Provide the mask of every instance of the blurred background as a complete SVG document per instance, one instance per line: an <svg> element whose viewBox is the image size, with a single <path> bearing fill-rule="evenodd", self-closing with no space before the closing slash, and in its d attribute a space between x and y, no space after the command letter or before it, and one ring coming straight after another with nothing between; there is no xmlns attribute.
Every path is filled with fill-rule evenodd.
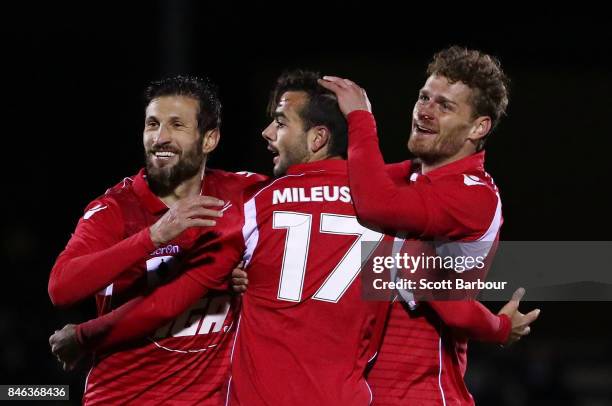
<svg viewBox="0 0 612 406"><path fill-rule="evenodd" d="M487 167L501 190L504 207L503 240L610 240L612 198L606 189L611 173L612 36L605 12L539 9L494 11L490 8L415 7L407 10L353 4L343 7L303 3L293 12L287 3L267 6L178 0L172 2L72 5L22 3L2 7L1 44L1 128L5 146L3 208L0 251L4 265L2 305L0 311L0 384L69 384L74 405L79 403L87 370L63 373L48 350L48 335L68 322L80 322L95 315L93 301L65 311L54 310L47 296L48 273L87 203L126 176L134 175L142 165L143 88L152 80L179 73L206 74L219 84L224 107L221 143L209 166L271 174L271 158L259 133L268 123L265 111L268 95L276 77L287 68L303 67L350 78L367 89L377 119L383 152L389 163L409 158L405 147L410 127L412 106L425 79L425 68L434 52L453 44L477 48L499 57L512 82L509 113L487 145ZM611 405L612 397L612 302L526 302L521 307L543 309L530 337L508 350L472 343L467 381L478 405ZM496 312L502 305L487 303Z"/></svg>

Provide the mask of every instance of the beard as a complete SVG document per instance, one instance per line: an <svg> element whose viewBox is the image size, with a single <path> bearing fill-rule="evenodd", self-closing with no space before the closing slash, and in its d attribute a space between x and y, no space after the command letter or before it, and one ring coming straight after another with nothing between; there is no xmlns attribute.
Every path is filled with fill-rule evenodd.
<svg viewBox="0 0 612 406"><path fill-rule="evenodd" d="M149 151L145 151L145 172L150 189L158 196L163 197L170 195L181 183L195 176L201 170L205 156L202 150L203 138L196 146L180 155L177 163L171 166L157 167L152 163L152 155L159 150L163 150L163 148L153 148Z"/></svg>
<svg viewBox="0 0 612 406"><path fill-rule="evenodd" d="M292 146L285 149L285 153L280 158L278 164L274 166L273 171L274 177L280 177L285 175L288 168L293 165L299 164L305 162L308 154L308 145L306 139L306 134L304 134L298 138L300 141Z"/></svg>
<svg viewBox="0 0 612 406"><path fill-rule="evenodd" d="M465 142L462 137L458 136L457 131L455 131L442 135L438 134L433 140L418 140L411 135L408 144L409 151L427 165L433 165L453 156L459 152Z"/></svg>

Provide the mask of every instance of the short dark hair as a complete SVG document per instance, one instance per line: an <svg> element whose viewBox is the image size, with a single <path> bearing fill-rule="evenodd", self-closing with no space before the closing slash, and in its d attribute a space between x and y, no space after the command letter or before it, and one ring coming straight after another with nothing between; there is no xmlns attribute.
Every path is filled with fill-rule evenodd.
<svg viewBox="0 0 612 406"><path fill-rule="evenodd" d="M308 97L307 102L299 112L300 116L304 123L305 131L317 125L324 125L329 129L331 136L328 142L328 152L332 155L339 155L346 158L348 145L348 135L347 122L339 107L335 94L319 85L317 80L322 77L319 72L307 70L293 70L282 73L271 93L268 106L268 113L272 117L283 94L289 91L301 91L306 93Z"/></svg>
<svg viewBox="0 0 612 406"><path fill-rule="evenodd" d="M469 87L473 92L471 103L474 116L491 116L492 123L491 132L496 128L501 118L505 115L508 104L509 93L508 89L509 79L503 71L499 59L477 50L473 50L458 46L452 46L435 54L427 70L428 75L438 75L443 76L453 83L460 81ZM483 149L486 135L478 145L478 150Z"/></svg>
<svg viewBox="0 0 612 406"><path fill-rule="evenodd" d="M184 96L193 98L199 102L199 110L197 114L198 129L202 135L207 131L212 129L219 128L221 123L221 114L222 106L218 92L218 88L208 77L201 77L177 75L177 76L165 78L160 80L151 82L145 91L144 95L146 107L153 99L165 96Z"/></svg>

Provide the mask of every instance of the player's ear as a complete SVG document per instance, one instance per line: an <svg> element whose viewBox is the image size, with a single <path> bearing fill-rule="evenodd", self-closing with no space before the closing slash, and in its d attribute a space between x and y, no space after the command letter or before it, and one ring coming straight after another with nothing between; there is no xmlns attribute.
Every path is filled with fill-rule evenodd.
<svg viewBox="0 0 612 406"><path fill-rule="evenodd" d="M219 128L215 128L205 132L202 145L203 154L207 154L213 151L217 146L219 142L220 136L220 132Z"/></svg>
<svg viewBox="0 0 612 406"><path fill-rule="evenodd" d="M315 153L319 151L323 148L327 146L330 140L331 136L329 129L325 126L316 126L312 128L312 136L310 140L310 144L309 146L312 153Z"/></svg>
<svg viewBox="0 0 612 406"><path fill-rule="evenodd" d="M482 139L490 132L492 123L490 116L481 116L475 119L470 133L467 138L471 141L476 144Z"/></svg>

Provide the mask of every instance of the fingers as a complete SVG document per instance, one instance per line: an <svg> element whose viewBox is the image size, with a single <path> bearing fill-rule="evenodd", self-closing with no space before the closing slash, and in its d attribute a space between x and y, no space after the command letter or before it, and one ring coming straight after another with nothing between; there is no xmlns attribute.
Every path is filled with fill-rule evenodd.
<svg viewBox="0 0 612 406"><path fill-rule="evenodd" d="M218 207L222 207L226 204L224 201L214 197L210 196L201 196L197 195L199 196L194 196L180 200L174 205L177 210L187 211L194 208L205 207L210 207L214 208Z"/></svg>
<svg viewBox="0 0 612 406"><path fill-rule="evenodd" d="M518 309L520 302L523 297L525 293L525 289L521 287L516 290L513 294L511 300L502 308L498 314L505 314L509 316L515 313Z"/></svg>
<svg viewBox="0 0 612 406"><path fill-rule="evenodd" d="M340 87L344 88L348 87L352 84L354 84L354 83L347 79L345 79L333 76L323 76L323 80L326 81L331 82L335 84Z"/></svg>
<svg viewBox="0 0 612 406"><path fill-rule="evenodd" d="M233 270L231 275L232 287L233 291L239 293L244 293L247 289L248 281L247 272L240 268L240 266L244 266L244 262L241 262L238 267Z"/></svg>
<svg viewBox="0 0 612 406"><path fill-rule="evenodd" d="M235 278L247 278L247 272L240 268L235 268L232 272L232 277Z"/></svg>
<svg viewBox="0 0 612 406"><path fill-rule="evenodd" d="M318 79L318 83L323 87L335 93L336 94L344 88L342 87L337 84L333 82L324 80L322 79Z"/></svg>
<svg viewBox="0 0 612 406"><path fill-rule="evenodd" d="M528 313L524 316L524 323L528 325L532 323L538 318L540 313L540 309L535 309Z"/></svg>
<svg viewBox="0 0 612 406"><path fill-rule="evenodd" d="M341 78L333 76L323 76L323 79L319 79L318 82L320 85L326 88L335 92L334 87L335 84L336 89L357 89L364 94L365 90L354 82L348 79Z"/></svg>
<svg viewBox="0 0 612 406"><path fill-rule="evenodd" d="M235 285L239 285L244 286L248 285L248 278L238 277L232 277L232 283Z"/></svg>
<svg viewBox="0 0 612 406"><path fill-rule="evenodd" d="M186 214L185 212L185 217L190 218L196 218L211 217L218 218L223 217L223 212L217 210L202 208L204 207L195 207L187 212Z"/></svg>
<svg viewBox="0 0 612 406"><path fill-rule="evenodd" d="M366 93L365 89L362 89L363 94L365 98L368 111L371 112L372 112L372 108L371 103L367 95L367 91Z"/></svg>
<svg viewBox="0 0 612 406"><path fill-rule="evenodd" d="M186 228L197 227L213 227L217 224L215 220L207 219L195 218L190 219L186 220L185 224Z"/></svg>
<svg viewBox="0 0 612 406"><path fill-rule="evenodd" d="M521 287L520 287L513 293L511 301L520 302L525 294L525 289Z"/></svg>
<svg viewBox="0 0 612 406"><path fill-rule="evenodd" d="M194 199L194 203L198 205L207 206L221 206L221 207L225 205L224 201L214 197L210 196L195 196Z"/></svg>
<svg viewBox="0 0 612 406"><path fill-rule="evenodd" d="M235 279L232 279L232 288L234 292L239 293L243 293L247 291L246 281L247 282L249 281L245 280L244 279L245 283L241 283L235 282Z"/></svg>

